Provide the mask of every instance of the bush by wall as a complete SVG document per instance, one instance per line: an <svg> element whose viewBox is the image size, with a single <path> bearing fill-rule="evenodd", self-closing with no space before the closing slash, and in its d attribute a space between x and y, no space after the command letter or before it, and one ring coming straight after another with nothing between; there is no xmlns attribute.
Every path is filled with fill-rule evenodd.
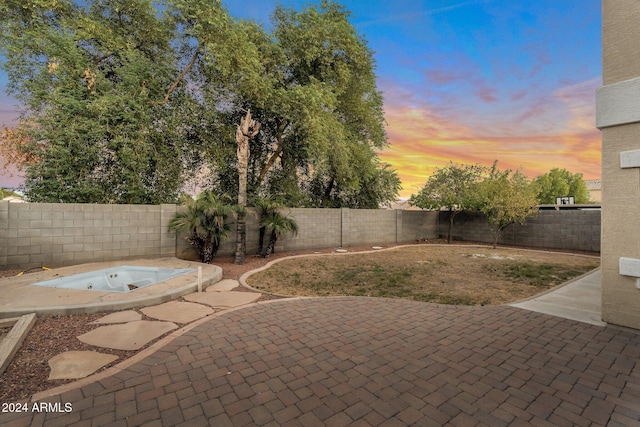
<svg viewBox="0 0 640 427"><path fill-rule="evenodd" d="M340 247L347 246L407 243L437 237L436 212L421 211L333 209L294 208L285 210L298 222L299 231L295 236L287 235L277 241L276 252ZM255 254L258 248L259 232L259 217L251 207L246 217L247 223L247 255ZM232 255L235 251L236 228L234 223L228 240L220 247L219 255ZM178 256L191 251L185 242L183 236L178 236Z"/></svg>

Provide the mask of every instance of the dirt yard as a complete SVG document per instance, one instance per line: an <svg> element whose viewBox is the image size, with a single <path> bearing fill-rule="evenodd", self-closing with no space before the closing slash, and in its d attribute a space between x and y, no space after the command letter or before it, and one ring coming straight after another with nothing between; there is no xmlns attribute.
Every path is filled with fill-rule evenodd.
<svg viewBox="0 0 640 427"><path fill-rule="evenodd" d="M402 298L420 301L449 304L476 305L502 304L516 301L535 295L598 267L600 258L580 255L555 253L506 248L495 249L466 246L451 247L426 245L405 247L365 254L329 255L300 258L278 262L266 270L250 276L246 283L260 291L299 296L332 296L345 295Z"/></svg>

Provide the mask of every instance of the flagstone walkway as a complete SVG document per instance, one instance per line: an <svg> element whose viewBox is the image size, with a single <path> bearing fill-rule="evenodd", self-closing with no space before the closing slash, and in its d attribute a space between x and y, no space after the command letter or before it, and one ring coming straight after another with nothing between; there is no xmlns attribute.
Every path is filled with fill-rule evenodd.
<svg viewBox="0 0 640 427"><path fill-rule="evenodd" d="M238 286L238 281L227 280L222 283L210 286L206 291L187 295L186 299L191 299L200 303L172 301L154 306L144 307L140 309L143 314L155 320L142 320L142 315L136 311L130 310L109 314L91 323L102 325L78 337L80 341L98 347L121 350L138 350L150 342L167 333L178 328L178 324L187 324L221 311L253 302L260 298L261 293L243 292L231 292L228 288ZM84 378L118 358L95 351L71 351L54 356L49 362L51 369L50 379L73 379Z"/></svg>

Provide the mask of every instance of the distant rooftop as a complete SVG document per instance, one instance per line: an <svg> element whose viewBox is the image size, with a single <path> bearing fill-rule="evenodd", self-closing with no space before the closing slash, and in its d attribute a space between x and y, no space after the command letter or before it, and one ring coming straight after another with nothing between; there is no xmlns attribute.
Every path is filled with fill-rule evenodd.
<svg viewBox="0 0 640 427"><path fill-rule="evenodd" d="M408 199L399 199L389 205L391 206L389 207L385 207L386 209L407 210L421 210L420 208L413 206L410 205Z"/></svg>
<svg viewBox="0 0 640 427"><path fill-rule="evenodd" d="M590 191L597 190L601 190L602 188L602 184L600 179L594 179L590 180L585 180L586 185L588 190Z"/></svg>
<svg viewBox="0 0 640 427"><path fill-rule="evenodd" d="M1 199L1 201L6 201L16 203L23 203L27 202L23 199L19 197L13 196L8 196L6 197Z"/></svg>

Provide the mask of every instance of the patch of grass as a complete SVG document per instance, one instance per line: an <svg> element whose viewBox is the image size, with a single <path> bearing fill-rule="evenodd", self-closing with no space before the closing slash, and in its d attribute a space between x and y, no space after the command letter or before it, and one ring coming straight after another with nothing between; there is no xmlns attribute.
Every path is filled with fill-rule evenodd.
<svg viewBox="0 0 640 427"><path fill-rule="evenodd" d="M597 267L597 264L588 264L584 266L579 266L569 267L565 265L559 264L544 263L536 264L528 262L515 262L497 266L499 267L491 269L495 273L502 274L506 277L521 281L531 286L547 288L564 282L570 279L581 275Z"/></svg>

